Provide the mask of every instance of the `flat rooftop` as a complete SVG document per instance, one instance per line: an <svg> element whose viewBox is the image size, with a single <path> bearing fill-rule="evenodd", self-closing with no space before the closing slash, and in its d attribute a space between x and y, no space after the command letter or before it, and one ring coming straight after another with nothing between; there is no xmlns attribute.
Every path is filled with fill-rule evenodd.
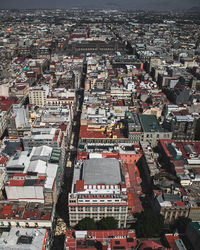
<svg viewBox="0 0 200 250"><path fill-rule="evenodd" d="M51 204L32 203L22 202L3 202L5 203L0 203L0 220L28 220L45 221L49 221L51 218L53 208Z"/></svg>
<svg viewBox="0 0 200 250"><path fill-rule="evenodd" d="M0 250L6 249L9 250L13 249L17 250L30 250L43 249L43 245L45 237L46 231L46 229L42 229L20 228L11 228L10 232L3 232L1 236L0 237Z"/></svg>
<svg viewBox="0 0 200 250"><path fill-rule="evenodd" d="M122 180L121 175L120 162L116 159L100 159L95 158L84 161L83 169L82 180L83 178L85 184L90 184L94 185L99 184L106 184L110 185L117 184L121 183Z"/></svg>
<svg viewBox="0 0 200 250"><path fill-rule="evenodd" d="M159 124L155 115L139 115L139 118L142 126L143 132L164 132L164 131Z"/></svg>

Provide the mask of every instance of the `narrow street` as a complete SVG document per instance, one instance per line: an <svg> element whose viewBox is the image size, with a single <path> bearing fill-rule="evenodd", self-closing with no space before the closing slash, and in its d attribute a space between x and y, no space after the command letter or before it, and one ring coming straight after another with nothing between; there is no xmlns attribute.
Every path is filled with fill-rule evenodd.
<svg viewBox="0 0 200 250"><path fill-rule="evenodd" d="M67 146L66 151L66 159L64 164L64 168L63 184L57 203L56 207L57 225L53 243L52 250L59 250L63 249L65 236L65 229L69 229L68 206L68 194L70 191L72 182L74 165L76 161L77 152L79 140L80 124L81 113L84 96L84 92L85 78L88 65L84 64L83 71L80 88L76 90L77 106L75 109L74 118L72 122L72 133L70 138L70 142Z"/></svg>

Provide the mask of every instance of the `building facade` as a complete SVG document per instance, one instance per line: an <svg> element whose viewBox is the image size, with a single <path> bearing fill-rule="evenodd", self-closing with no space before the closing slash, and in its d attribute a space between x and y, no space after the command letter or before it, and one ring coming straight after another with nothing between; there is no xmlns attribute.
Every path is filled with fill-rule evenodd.
<svg viewBox="0 0 200 250"><path fill-rule="evenodd" d="M75 167L73 180L72 189L68 196L69 208L69 217L70 225L73 226L77 224L80 220L86 217L92 218L97 221L105 217L113 217L118 220L118 227L126 227L126 223L128 212L128 198L126 186L123 179L124 179L123 172L120 162L116 159L102 159L94 158L88 160L79 162Z"/></svg>

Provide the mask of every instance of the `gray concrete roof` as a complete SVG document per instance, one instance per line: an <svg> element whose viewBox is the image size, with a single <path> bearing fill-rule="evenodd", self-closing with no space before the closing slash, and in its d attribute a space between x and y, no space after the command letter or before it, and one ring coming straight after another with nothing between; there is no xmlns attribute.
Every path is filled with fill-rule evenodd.
<svg viewBox="0 0 200 250"><path fill-rule="evenodd" d="M121 177L120 164L118 160L116 159L102 159L94 158L88 160L84 162L82 178L83 179L85 184L112 184L118 184L122 181Z"/></svg>

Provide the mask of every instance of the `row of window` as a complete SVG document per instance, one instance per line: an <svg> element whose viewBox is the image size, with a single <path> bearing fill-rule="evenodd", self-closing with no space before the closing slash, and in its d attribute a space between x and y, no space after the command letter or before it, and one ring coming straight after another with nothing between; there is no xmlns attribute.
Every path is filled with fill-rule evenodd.
<svg viewBox="0 0 200 250"><path fill-rule="evenodd" d="M97 215L98 214L94 214L90 215L92 214L77 215L75 214L76 215L71 215L71 217L69 218L74 219L79 219L79 220L86 217L90 217L96 219L100 219L106 217L105 214L101 214ZM108 216L111 216L119 220L119 219L124 220L125 220L125 215L120 215L115 214L111 215Z"/></svg>
<svg viewBox="0 0 200 250"><path fill-rule="evenodd" d="M115 207L110 206L106 207L101 206L99 207L70 207L70 211L76 211L81 212L86 211L90 212L89 211L95 212L96 211L108 211L106 212L116 211L114 212L120 211L124 212L128 209L127 208L126 206L118 207L120 206L113 206Z"/></svg>
<svg viewBox="0 0 200 250"><path fill-rule="evenodd" d="M118 202L119 204L120 200L99 200L101 201L97 200L80 200L77 202L83 203L81 202L85 202L88 203L86 202L94 203L98 202L102 203L107 202Z"/></svg>

